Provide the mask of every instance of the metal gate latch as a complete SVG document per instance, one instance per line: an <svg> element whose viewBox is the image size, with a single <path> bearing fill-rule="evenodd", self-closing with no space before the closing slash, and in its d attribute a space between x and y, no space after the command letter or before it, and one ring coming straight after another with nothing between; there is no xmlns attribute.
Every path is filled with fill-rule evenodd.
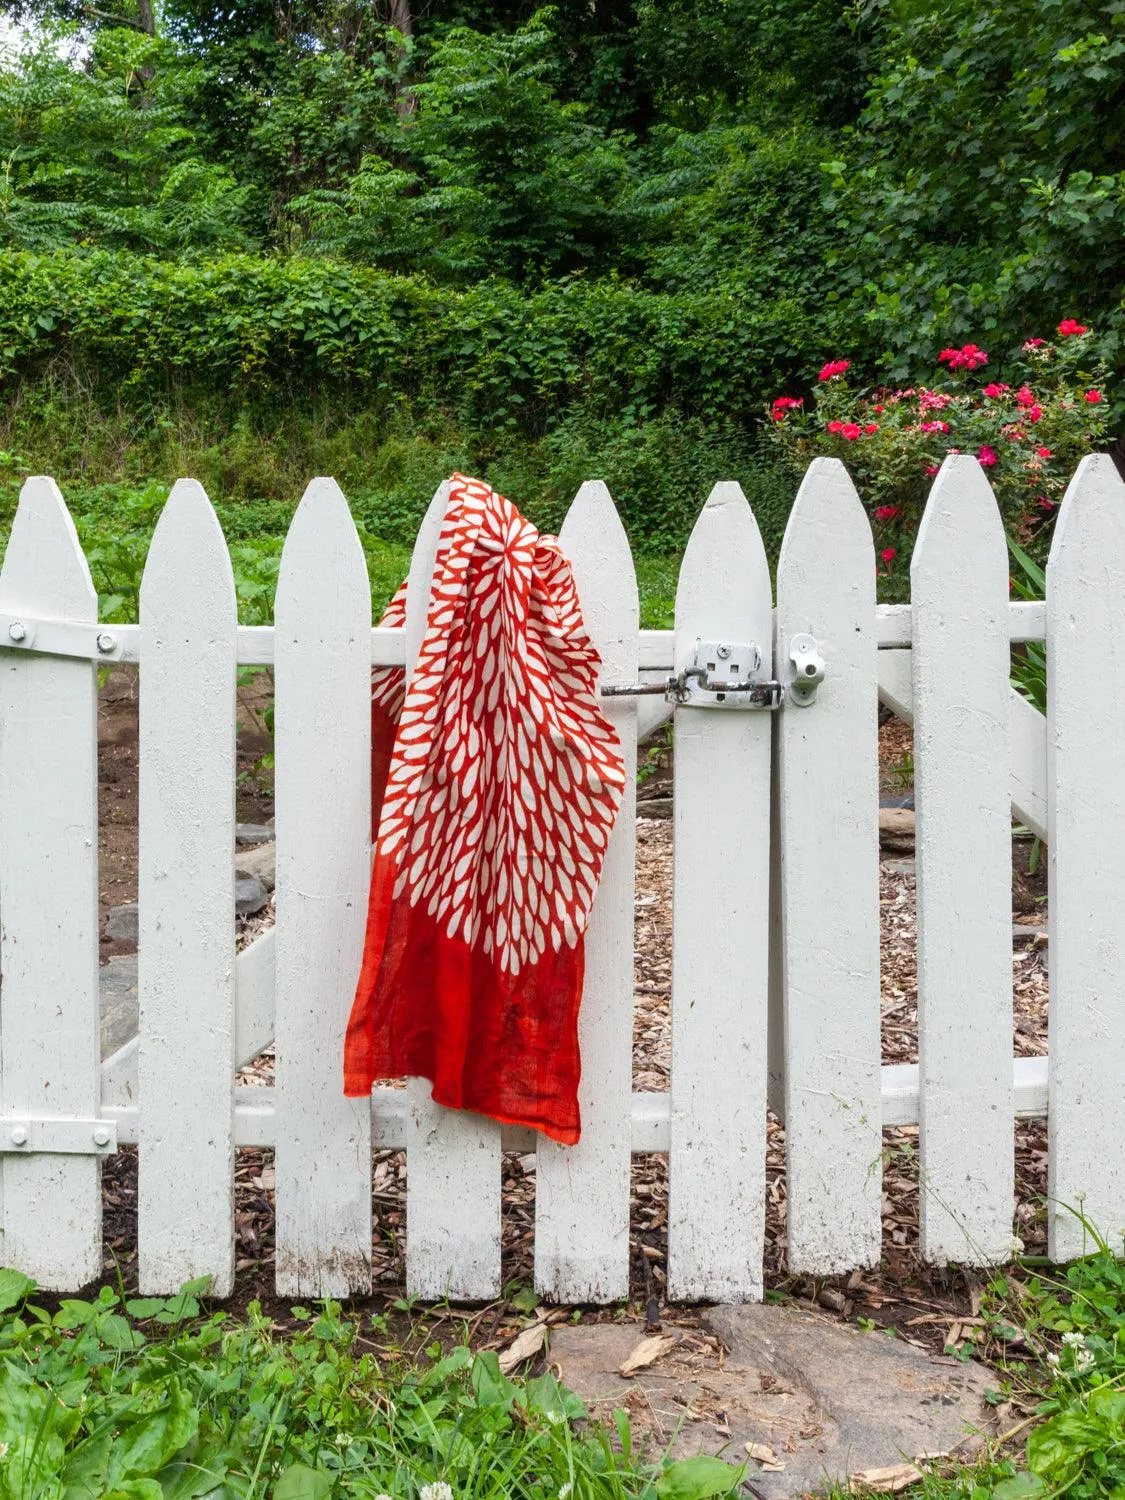
<svg viewBox="0 0 1125 1500"><path fill-rule="evenodd" d="M782 695L781 683L754 677L762 662L761 652L755 643L738 644L698 640L696 644L691 664L676 674L657 682L602 685L601 692L604 697L660 695L678 707L706 707L741 710L759 709L772 710L780 706Z"/></svg>
<svg viewBox="0 0 1125 1500"><path fill-rule="evenodd" d="M738 644L697 640L691 664L678 673L657 681L601 685L602 697L660 695L678 707L702 707L741 710L777 710L782 704L785 688L781 682L754 677L762 663L762 654L755 643ZM813 636L795 635L790 642L790 659L795 673L788 689L791 703L804 707L813 703L826 669Z"/></svg>

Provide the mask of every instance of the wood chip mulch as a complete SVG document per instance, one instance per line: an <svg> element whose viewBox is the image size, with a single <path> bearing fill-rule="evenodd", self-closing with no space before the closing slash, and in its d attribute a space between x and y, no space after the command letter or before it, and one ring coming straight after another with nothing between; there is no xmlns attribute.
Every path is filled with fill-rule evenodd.
<svg viewBox="0 0 1125 1500"><path fill-rule="evenodd" d="M884 1131L883 1259L879 1269L823 1281L789 1279L785 1269L784 1129L772 1115L767 1119L767 1284L810 1298L842 1317L868 1316L876 1325L893 1326L911 1342L941 1350L952 1332L969 1340L980 1297L980 1277L961 1270L925 1267L918 1256L917 1126ZM636 1091L666 1091L672 1065L670 1023L672 824L667 818L646 818L642 801L637 836L634 1085ZM917 1003L915 885L910 860L885 856L880 874L883 1063L917 1061ZM667 1159L661 1154L633 1158L631 1220L632 1299L650 1317L693 1322L694 1313L663 1308L668 1188ZM256 1297L276 1307L272 1289L274 1173L271 1150L239 1149L235 1177L238 1284L234 1306ZM373 1205L375 1213L374 1286L384 1300L402 1295L407 1163L403 1152L377 1151L374 1158ZM506 1297L533 1281L535 1156L508 1153L503 1160L503 1272ZM1045 1253L1046 1122L1019 1120L1015 1130L1017 1193L1013 1227L1029 1253ZM134 1279L136 1255L136 1150L127 1147L105 1165L106 1270ZM1048 986L1043 950L1030 942L1013 951L1014 1051L1019 1056L1045 1054ZM272 1050L241 1071L238 1082L262 1087L272 1084ZM272 922L272 907L244 925L241 941L249 941ZM514 1314L510 1304L501 1302L490 1332L499 1339ZM1043 924L1046 910L1041 905L1014 918L1029 925ZM896 724L887 745L901 756L904 737ZM641 796L666 795L664 786L643 787Z"/></svg>

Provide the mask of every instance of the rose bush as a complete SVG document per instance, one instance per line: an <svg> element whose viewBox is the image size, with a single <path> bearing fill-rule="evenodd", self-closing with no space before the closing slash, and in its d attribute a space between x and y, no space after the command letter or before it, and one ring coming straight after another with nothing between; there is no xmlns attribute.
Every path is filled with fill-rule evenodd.
<svg viewBox="0 0 1125 1500"><path fill-rule="evenodd" d="M883 569L909 560L913 538L933 479L947 453L974 454L988 474L1009 532L1027 544L1046 534L1078 459L1105 442L1109 406L1107 367L1094 355L1092 330L1073 319L1063 319L1051 340L1032 337L1003 368L1003 380L980 375L990 361L988 353L974 343L941 351L935 381L904 388L855 389L848 380L849 360L835 359L822 366L810 398L781 395L770 404L768 428L787 461L799 472L818 454L839 457L847 464L871 517Z"/></svg>

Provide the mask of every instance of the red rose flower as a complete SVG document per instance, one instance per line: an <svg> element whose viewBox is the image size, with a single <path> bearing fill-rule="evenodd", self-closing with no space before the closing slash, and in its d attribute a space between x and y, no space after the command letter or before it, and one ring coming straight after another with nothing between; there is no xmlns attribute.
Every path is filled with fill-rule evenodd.
<svg viewBox="0 0 1125 1500"><path fill-rule="evenodd" d="M1045 340L1041 338L1032 338L1025 341L1022 346L1023 352L1029 352L1034 350L1045 344Z"/></svg>
<svg viewBox="0 0 1125 1500"><path fill-rule="evenodd" d="M1010 387L1006 384L992 382L987 385L983 388L983 395L989 398L996 399L1006 394L1010 391Z"/></svg>
<svg viewBox="0 0 1125 1500"><path fill-rule="evenodd" d="M995 465L998 460L998 456L993 448L988 445L982 445L977 454L979 463L984 467L989 467Z"/></svg>
<svg viewBox="0 0 1125 1500"><path fill-rule="evenodd" d="M850 367L850 361L845 359L827 362L820 370L818 378L822 383L846 372Z"/></svg>
<svg viewBox="0 0 1125 1500"><path fill-rule="evenodd" d="M845 424L840 420L833 420L827 424L827 431L831 434L839 434L843 429Z"/></svg>
<svg viewBox="0 0 1125 1500"><path fill-rule="evenodd" d="M1089 331L1085 325L1079 324L1075 319L1065 319L1059 323L1057 331L1063 337L1082 335Z"/></svg>
<svg viewBox="0 0 1125 1500"><path fill-rule="evenodd" d="M872 422L866 424L863 429L864 433L868 435L875 434L878 430L878 424Z"/></svg>
<svg viewBox="0 0 1125 1500"><path fill-rule="evenodd" d="M1096 389L1089 389L1084 396L1085 401L1091 404L1099 404L1103 399L1102 393Z"/></svg>
<svg viewBox="0 0 1125 1500"><path fill-rule="evenodd" d="M947 364L952 371L962 369L971 371L989 362L987 353L974 344L967 344L960 349L948 348L939 353L938 362Z"/></svg>
<svg viewBox="0 0 1125 1500"><path fill-rule="evenodd" d="M878 520L885 522L894 519L899 513L899 507L892 505L876 507L875 515Z"/></svg>
<svg viewBox="0 0 1125 1500"><path fill-rule="evenodd" d="M1041 446L1036 449L1036 453L1039 458L1046 460L1051 458L1052 454L1050 449L1044 446Z"/></svg>
<svg viewBox="0 0 1125 1500"><path fill-rule="evenodd" d="M886 547L880 554L881 560L888 565L893 561L897 553L895 547Z"/></svg>
<svg viewBox="0 0 1125 1500"><path fill-rule="evenodd" d="M858 423L850 422L843 425L841 429L841 434L847 441L854 441L858 439L861 434L861 429Z"/></svg>

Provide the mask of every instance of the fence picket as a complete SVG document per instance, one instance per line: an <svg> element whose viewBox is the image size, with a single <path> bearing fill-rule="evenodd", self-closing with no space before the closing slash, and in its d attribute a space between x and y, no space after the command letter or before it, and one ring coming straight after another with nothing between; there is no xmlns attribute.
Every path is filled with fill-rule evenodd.
<svg viewBox="0 0 1125 1500"><path fill-rule="evenodd" d="M1125 1218L1125 1115L1120 1104L1125 1066L1125 994L1120 981L1125 960L1120 932L1125 901L1125 801L1120 786L1119 763L1125 732L1125 489L1108 454L1084 458L1068 489L1056 525L1047 573L1048 754L1050 891L1049 1142L1049 1254L1058 1260L1070 1258L1094 1248L1076 1209L1118 1249Z"/></svg>
<svg viewBox="0 0 1125 1500"><path fill-rule="evenodd" d="M632 1053L636 736L636 701L623 698L603 701L621 736L627 774L621 809L610 838L585 943L585 979L579 1021L582 1073L579 1094L582 1122L581 1141L567 1148L541 1137L537 1149L535 1264L535 1285L540 1294L564 1302L610 1302L628 1294ZM607 487L596 480L580 487L559 536L573 567L587 629L602 658L602 680L616 682L636 680L639 637L639 603L631 550Z"/></svg>
<svg viewBox="0 0 1125 1500"><path fill-rule="evenodd" d="M138 1228L141 1290L147 1294L171 1293L188 1279L210 1274L216 1296L229 1296L234 1276L233 1176L235 727L236 599L232 567L220 524L200 484L180 479L172 491L152 538L140 592L139 997L138 1093L142 1105L138 1178ZM192 1233L184 1234L184 1202L192 1204Z"/></svg>
<svg viewBox="0 0 1125 1500"><path fill-rule="evenodd" d="M496 1122L443 1107L431 1099L432 1082L413 1078L408 1084L407 1140L407 1286L409 1295L427 1299L489 1300L500 1291L500 1128ZM424 638L438 540L448 500L449 486L446 482L437 489L419 530L409 572L406 627L406 669L412 673Z"/></svg>
<svg viewBox="0 0 1125 1500"><path fill-rule="evenodd" d="M931 1262L991 1263L1007 1254L1012 1234L1014 1171L1012 1037L1008 561L1002 521L990 487L975 458L959 455L946 458L927 503L912 561L914 732L917 814L917 923L922 1255Z"/></svg>
<svg viewBox="0 0 1125 1500"><path fill-rule="evenodd" d="M785 1051L788 1263L790 1270L829 1275L878 1263L881 1245L881 1119L879 939L877 677L874 550L866 513L841 462L816 458L801 485L782 543L777 580L776 659L783 682L793 675L788 655L794 635L812 636L826 664L825 681L807 710L787 700L777 720L782 892L782 983Z"/></svg>
<svg viewBox="0 0 1125 1500"><path fill-rule="evenodd" d="M672 1003L671 1140L669 1163L669 1294L683 1300L749 1300L761 1297L765 1199L765 1143L770 914L769 893L771 714L685 707L675 715ZM760 651L760 677L772 676L771 586L768 565L756 523L737 483L716 483L693 529L679 574L675 613L674 669L692 666L699 642L732 645L739 671L748 671L748 644ZM721 896L713 883L721 870Z"/></svg>
<svg viewBox="0 0 1125 1500"><path fill-rule="evenodd" d="M295 513L283 550L275 606L277 909L275 1002L277 1143L276 1281L279 1295L339 1296L369 1290L371 1274L371 1113L369 1100L344 1097L342 1076L343 1040L362 955L370 871L370 591L364 554L344 497L333 480L312 481Z"/></svg>
<svg viewBox="0 0 1125 1500"><path fill-rule="evenodd" d="M0 1115L36 1118L97 1116L100 1098L97 849L96 680L91 662L7 651L0 669L0 941L3 998L0 1019ZM47 1289L72 1290L101 1273L100 1162L92 1155L0 1155L0 1264L22 1268ZM95 622L97 599L69 512L53 480L33 477L24 484L0 576L0 609L15 614Z"/></svg>

